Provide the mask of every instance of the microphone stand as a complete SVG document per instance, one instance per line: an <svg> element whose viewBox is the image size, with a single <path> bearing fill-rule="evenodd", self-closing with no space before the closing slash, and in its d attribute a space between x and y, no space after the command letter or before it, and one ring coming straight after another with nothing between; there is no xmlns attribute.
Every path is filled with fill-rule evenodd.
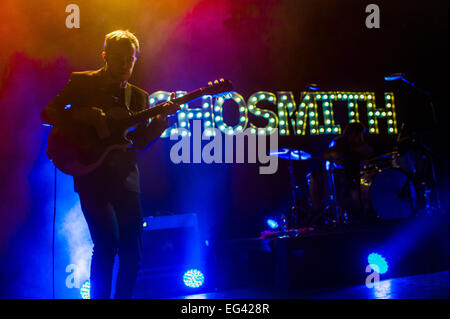
<svg viewBox="0 0 450 319"><path fill-rule="evenodd" d="M385 77L385 80L390 81L400 79L412 87L427 98L432 113L434 128L438 127L438 122L435 108L432 96L430 92L419 87L413 82L406 79L402 73L398 73L390 76ZM440 211L440 198L435 170L435 166L433 158L431 149L421 143L422 149L425 150L430 162L431 167L431 175L434 188L436 194L436 198L437 210ZM427 200L427 214L430 215L429 196L430 191L426 190L425 192L425 196ZM404 127L404 123L403 122L401 130L402 131ZM400 135L397 140L399 141Z"/></svg>

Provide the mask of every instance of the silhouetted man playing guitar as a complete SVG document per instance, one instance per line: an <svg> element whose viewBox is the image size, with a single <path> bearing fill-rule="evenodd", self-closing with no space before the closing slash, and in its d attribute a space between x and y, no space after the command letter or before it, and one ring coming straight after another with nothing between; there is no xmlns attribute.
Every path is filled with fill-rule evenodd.
<svg viewBox="0 0 450 319"><path fill-rule="evenodd" d="M167 117L159 114L150 123L146 121L138 125L135 130L127 134L133 143L131 147L115 149L109 152L98 167L86 174L74 176L75 190L78 192L83 213L88 225L94 245L94 249L91 264L91 298L110 298L113 268L115 256L118 252L120 264L114 298L131 298L139 269L142 252L142 214L140 200L139 173L136 160L136 149L140 150L144 149L159 137L168 124ZM71 126L74 121L92 126L99 137L107 137L110 133L105 122L105 112L114 107L125 108L130 115L149 107L149 96L147 92L127 82L131 75L139 53L139 42L133 34L127 31L117 30L106 35L102 55L105 65L99 70L73 73L65 87L49 104L42 113L41 118L42 122L62 128Z"/></svg>

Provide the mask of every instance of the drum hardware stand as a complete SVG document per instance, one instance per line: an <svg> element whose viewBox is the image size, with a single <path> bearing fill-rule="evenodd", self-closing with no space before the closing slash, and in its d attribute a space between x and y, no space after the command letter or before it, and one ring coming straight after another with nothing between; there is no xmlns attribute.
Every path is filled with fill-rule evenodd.
<svg viewBox="0 0 450 319"><path fill-rule="evenodd" d="M431 173L432 181L433 185L430 187L426 182L422 183L425 184L424 187L424 195L426 202L426 213L427 215L431 215L433 214L433 210L437 210L439 214L441 209L440 202L440 197L439 193L437 180L436 175L434 161L432 156L431 151L428 147L422 144L422 148L427 152L428 158L430 162ZM438 207L432 207L430 197L433 189L436 195L436 206Z"/></svg>
<svg viewBox="0 0 450 319"><path fill-rule="evenodd" d="M277 238L297 237L300 233L294 229L298 225L298 221L297 212L300 212L296 202L296 187L293 175L293 169L292 150L288 148L289 154L289 167L290 183L291 199L292 205L288 212L282 215L281 220L282 218L282 226L281 226L283 233ZM317 90L320 88L315 84L308 84L307 87L310 90ZM304 96L303 94L299 103L299 104L303 102L305 94Z"/></svg>
<svg viewBox="0 0 450 319"><path fill-rule="evenodd" d="M331 191L329 195L325 205L315 217L314 216L309 225L314 226L316 221L322 216L326 221L331 223L334 226L338 225L342 225L342 219L337 203L337 197L335 185L335 178L334 173L332 167L327 172L327 182L328 186ZM331 213L326 214L327 211L330 211Z"/></svg>
<svg viewBox="0 0 450 319"><path fill-rule="evenodd" d="M292 150L289 149L289 167L290 183L291 199L292 205L289 210L287 214L283 214L282 219L282 229L283 233L277 238L297 237L300 233L296 231L292 231L298 224L297 213L299 210L296 204L296 196L295 191L296 187L293 175L293 167L292 154Z"/></svg>
<svg viewBox="0 0 450 319"><path fill-rule="evenodd" d="M425 212L429 217L432 213L431 212L432 209L430 196L431 190L425 182L423 182L422 185L424 189L425 207Z"/></svg>
<svg viewBox="0 0 450 319"><path fill-rule="evenodd" d="M343 224L342 217L339 211L337 203L337 195L336 190L335 175L332 161L330 166L329 177L329 183L331 187L332 192L331 193L331 202L332 210L334 213L336 219L336 223L337 225L341 225Z"/></svg>

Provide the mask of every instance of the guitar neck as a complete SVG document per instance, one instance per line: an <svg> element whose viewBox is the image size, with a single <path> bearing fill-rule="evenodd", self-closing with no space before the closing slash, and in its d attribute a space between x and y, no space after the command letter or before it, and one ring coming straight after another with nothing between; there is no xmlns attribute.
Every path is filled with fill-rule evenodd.
<svg viewBox="0 0 450 319"><path fill-rule="evenodd" d="M131 127L136 125L141 122L149 119L159 114L165 114L167 107L167 102L163 102L151 108L148 108L138 112L126 119L127 127ZM177 106L187 103L196 99L204 95L204 90L205 89L201 88L190 92L183 96L177 98L170 101L173 104Z"/></svg>

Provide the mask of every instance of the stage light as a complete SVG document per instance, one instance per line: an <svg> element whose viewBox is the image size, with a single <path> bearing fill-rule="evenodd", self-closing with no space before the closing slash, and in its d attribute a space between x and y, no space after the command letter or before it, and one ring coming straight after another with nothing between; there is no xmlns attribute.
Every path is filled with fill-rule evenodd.
<svg viewBox="0 0 450 319"><path fill-rule="evenodd" d="M318 84L312 83L310 83L306 85L307 88L312 91L316 91L320 90L320 86L319 88Z"/></svg>
<svg viewBox="0 0 450 319"><path fill-rule="evenodd" d="M190 288L198 288L204 284L205 278L202 272L196 269L191 269L187 271L186 271L183 276L183 281L186 286Z"/></svg>
<svg viewBox="0 0 450 319"><path fill-rule="evenodd" d="M373 270L378 270L379 273L382 274L386 273L388 271L389 267L389 266L385 258L381 255L377 253L370 253L367 259L369 264L370 265L374 265L378 268Z"/></svg>
<svg viewBox="0 0 450 319"><path fill-rule="evenodd" d="M277 222L278 221L276 221L272 219L269 219L266 221L268 226L272 229L277 229L279 226Z"/></svg>
<svg viewBox="0 0 450 319"><path fill-rule="evenodd" d="M402 73L395 73L384 77L385 81L394 81L400 79L402 79L404 74Z"/></svg>
<svg viewBox="0 0 450 319"><path fill-rule="evenodd" d="M90 280L86 280L80 288L80 294L83 300L84 299L90 299Z"/></svg>

